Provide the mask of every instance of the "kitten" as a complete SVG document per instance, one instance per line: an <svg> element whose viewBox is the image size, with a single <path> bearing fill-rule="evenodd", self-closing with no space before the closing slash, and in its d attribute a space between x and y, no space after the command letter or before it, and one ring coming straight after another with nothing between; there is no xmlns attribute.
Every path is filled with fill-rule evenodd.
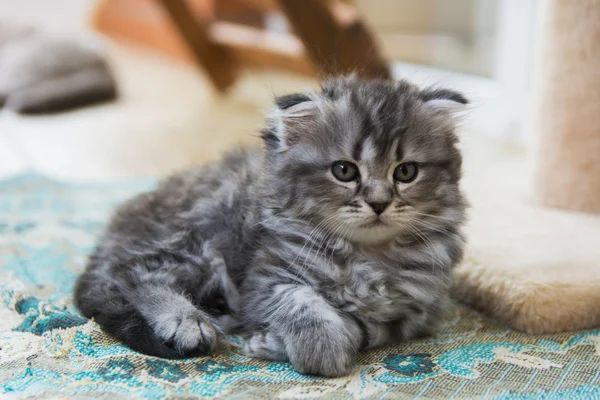
<svg viewBox="0 0 600 400"><path fill-rule="evenodd" d="M358 350L404 341L435 332L447 302L451 268L461 259L464 243L459 231L464 219L465 202L459 188L461 156L457 147L454 112L468 101L455 91L439 89L422 90L405 81L394 83L343 78L326 82L320 92L280 97L263 133L264 150L241 149L226 156L222 162L176 174L163 182L154 192L142 194L122 206L117 212L77 284L75 299L80 310L133 349L156 356L174 358L214 353L222 334L238 329L246 335L244 351L253 357L290 362L299 372L336 377L347 373Z"/></svg>

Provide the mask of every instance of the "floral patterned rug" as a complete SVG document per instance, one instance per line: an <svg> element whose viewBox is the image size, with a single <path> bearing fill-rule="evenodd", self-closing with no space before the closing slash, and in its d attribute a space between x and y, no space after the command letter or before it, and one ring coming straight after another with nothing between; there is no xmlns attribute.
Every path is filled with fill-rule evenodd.
<svg viewBox="0 0 600 400"><path fill-rule="evenodd" d="M335 379L324 379L299 375L286 363L272 363L247 358L238 351L239 338L231 337L218 356L173 361L149 357L133 352L102 332L96 324L80 316L70 303L73 283L114 205L135 193L151 188L154 182L140 181L90 186L65 184L34 175L24 175L0 183L0 388L0 398L56 399L89 398L146 398L151 399L217 397L248 399L282 398L369 399L427 398L566 399L600 399L600 330L554 335L528 335L509 330L460 305L449 315L445 328L437 337L364 353L357 361L352 376Z"/></svg>

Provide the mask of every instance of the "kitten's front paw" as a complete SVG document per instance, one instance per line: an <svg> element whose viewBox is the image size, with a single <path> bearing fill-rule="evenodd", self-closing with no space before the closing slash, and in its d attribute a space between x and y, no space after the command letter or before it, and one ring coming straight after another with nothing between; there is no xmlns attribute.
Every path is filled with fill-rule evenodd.
<svg viewBox="0 0 600 400"><path fill-rule="evenodd" d="M204 354L209 354L214 353L218 345L221 334L220 330L216 327L208 316L201 311L195 308L192 310L175 310L171 313L165 313L154 318L154 332L160 337L171 344L176 350L182 354L198 351Z"/></svg>

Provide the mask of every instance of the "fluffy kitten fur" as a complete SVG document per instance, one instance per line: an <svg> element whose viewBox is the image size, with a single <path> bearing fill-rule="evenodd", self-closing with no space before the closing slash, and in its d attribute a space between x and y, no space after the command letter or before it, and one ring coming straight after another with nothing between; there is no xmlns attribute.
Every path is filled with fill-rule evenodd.
<svg viewBox="0 0 600 400"><path fill-rule="evenodd" d="M249 356L290 362L300 372L334 377L347 373L359 349L395 343L435 332L446 304L451 268L460 260L464 244L458 228L463 224L465 203L459 188L461 169L453 112L466 102L463 96L450 90L432 89L422 90L405 81L391 83L344 78L328 81L318 93L298 94L280 97L263 133L264 150L241 149L226 156L222 162L179 173L165 180L155 191L139 195L119 208L78 282L75 297L79 309L133 349L156 356L173 358L214 353L222 334L239 328L246 336L244 350ZM331 166L340 159L358 165L358 178L345 183L335 178ZM407 162L417 163L417 177L408 184L393 179L395 166Z"/></svg>

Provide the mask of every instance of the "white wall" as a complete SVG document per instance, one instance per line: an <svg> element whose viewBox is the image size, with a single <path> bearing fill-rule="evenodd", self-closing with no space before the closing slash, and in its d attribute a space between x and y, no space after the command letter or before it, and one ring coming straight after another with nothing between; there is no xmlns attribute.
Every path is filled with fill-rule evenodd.
<svg viewBox="0 0 600 400"><path fill-rule="evenodd" d="M496 29L496 11L499 0L354 0L371 29L377 34L382 44L383 51L388 58L395 60L422 64L485 76L491 76L493 69L494 36Z"/></svg>
<svg viewBox="0 0 600 400"><path fill-rule="evenodd" d="M52 28L74 29L83 27L87 22L97 0L0 0L0 22L5 21L16 23L32 23Z"/></svg>
<svg viewBox="0 0 600 400"><path fill-rule="evenodd" d="M526 143L530 141L529 117L531 110L531 77L533 65L535 37L537 26L537 20L538 0L502 0L499 4L497 19L498 31L496 37L496 50L494 56L494 68L492 76L502 87L503 91L501 101L503 105L501 112L506 113L507 127L504 137Z"/></svg>

